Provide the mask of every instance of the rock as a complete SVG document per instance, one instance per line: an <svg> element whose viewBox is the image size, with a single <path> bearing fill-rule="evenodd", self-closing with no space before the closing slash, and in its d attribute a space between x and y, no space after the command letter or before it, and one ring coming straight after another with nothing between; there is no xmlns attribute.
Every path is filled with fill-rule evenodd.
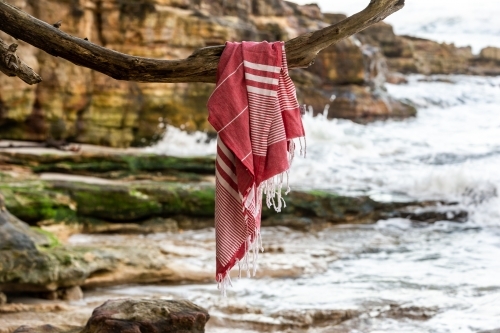
<svg viewBox="0 0 500 333"><path fill-rule="evenodd" d="M386 79L387 83L399 85L408 83L408 81L404 75L400 73L394 72L392 72L387 74Z"/></svg>
<svg viewBox="0 0 500 333"><path fill-rule="evenodd" d="M480 333L500 333L500 327L499 329L496 329L484 331L477 332Z"/></svg>
<svg viewBox="0 0 500 333"><path fill-rule="evenodd" d="M478 57L474 58L471 62L471 66L470 70L471 74L478 75L490 75L495 76L500 75L500 48L496 47L487 47L482 49Z"/></svg>
<svg viewBox="0 0 500 333"><path fill-rule="evenodd" d="M210 317L206 310L186 300L147 300L120 299L118 300L109 300L94 310L86 325L82 326L59 324L52 325L48 324L40 326L22 326L13 331L16 333L88 333L111 332L169 333L180 332L188 332L199 333L204 332L205 325ZM57 308L51 311L60 311ZM42 311L39 309L33 311Z"/></svg>
<svg viewBox="0 0 500 333"><path fill-rule="evenodd" d="M0 305L6 304L7 302L7 297L4 293L0 292Z"/></svg>
<svg viewBox="0 0 500 333"><path fill-rule="evenodd" d="M397 211L388 214L384 214L385 218L392 218L397 217L409 219L413 221L430 223L434 223L438 221L467 222L468 217L468 212L464 210L457 207L450 206L438 207L440 206L417 207L413 207L409 206Z"/></svg>
<svg viewBox="0 0 500 333"><path fill-rule="evenodd" d="M211 318L206 310L186 300L177 301L169 300L146 300L120 299L118 300L110 300L94 310L92 315L82 333L115 332L169 333L174 332L204 332L205 323Z"/></svg>
<svg viewBox="0 0 500 333"><path fill-rule="evenodd" d="M298 96L300 102L312 107L314 115L326 112L328 118L344 118L363 123L369 121L390 118L404 118L416 115L416 109L389 96L384 86L387 73L386 61L378 48L367 45L361 45L355 37L351 37L329 47L321 52L309 70L314 76L301 75L302 77L293 76L296 83Z"/></svg>
<svg viewBox="0 0 500 333"><path fill-rule="evenodd" d="M83 299L83 293L80 287L78 286L72 286L74 287L67 288L60 291L61 299L69 301L77 301Z"/></svg>
<svg viewBox="0 0 500 333"><path fill-rule="evenodd" d="M333 101L328 104L327 111L328 118L343 118L352 120L363 123L369 121L391 118L404 118L416 116L416 108L412 106L391 98L388 94L381 90L374 91L367 87L350 85L352 86L341 86L337 87L332 90Z"/></svg>
<svg viewBox="0 0 500 333"><path fill-rule="evenodd" d="M213 226L215 191L213 180L202 182L160 182L152 180L137 180L133 181L113 180L103 178L81 177L77 178L61 174L48 177L41 181L34 178L23 182L16 179L5 179L0 188L6 195L6 206L17 214L33 223L41 223L44 227L63 222L79 223L82 227L74 230L95 233L143 233L173 231L204 228ZM388 214L396 212L418 219L413 207L409 212L402 212L399 208L414 205L415 203L405 203L398 206L385 205L374 201L367 197L349 197L321 191L293 191L285 198L288 207L281 214L277 214L271 209L263 208L263 225L276 226L280 225L307 230L312 226L318 226L324 223L362 223L373 222ZM99 172L107 167L104 157L89 156L63 157L62 161L54 156L33 157L29 155L12 154L8 157L17 164L32 164L33 169L53 170L57 164L60 172ZM133 157L111 155L109 165L117 171L140 169L148 171L150 166L159 169L164 167L167 173L172 168L192 167L194 171L204 173L213 167L213 159L172 159L173 163L160 161L153 158L148 162L149 155L145 155L143 162L139 163L140 156ZM362 99L349 98L349 89L362 93L370 89L356 86L343 91L331 105L338 105L351 103L358 109L357 120L369 117L363 112ZM437 214L430 208L420 219L427 215L439 218L450 213ZM333 107L332 113L337 117L345 116ZM462 212L453 217L467 218ZM50 246L58 243L54 240ZM38 214L33 216L32 211ZM24 233L28 232L25 226ZM63 168L63 164L69 167ZM416 208L422 205L416 204Z"/></svg>
<svg viewBox="0 0 500 333"><path fill-rule="evenodd" d="M500 61L500 48L496 47L490 47L483 48L480 52L479 56L481 59L490 60Z"/></svg>
<svg viewBox="0 0 500 333"><path fill-rule="evenodd" d="M141 173L151 176L159 175L170 176L172 180L182 181L182 179L200 180L199 175L213 175L215 170L213 157L177 157L161 155L138 153L140 154L98 153L64 154L30 154L15 152L0 152L0 159L5 163L30 167L36 173L48 172L92 176L114 179L126 178L132 175L141 180Z"/></svg>
<svg viewBox="0 0 500 333"><path fill-rule="evenodd" d="M80 333L83 327L69 325L55 326L48 324L46 325L38 326L36 327L22 326L15 330L14 333Z"/></svg>
<svg viewBox="0 0 500 333"><path fill-rule="evenodd" d="M74 204L69 196L55 192L46 187L46 183L38 181L12 181L0 183L0 190L6 197L5 203L7 208L16 216L32 225L36 225L36 222L52 219L58 221L69 221L74 220L75 213L74 210ZM10 214L10 219L14 221L17 218ZM55 240L51 240L47 243L51 244Z"/></svg>
<svg viewBox="0 0 500 333"><path fill-rule="evenodd" d="M470 47L457 47L453 44L439 43L430 40L414 37L404 36L397 39L401 42L402 48L401 52L392 56L388 56L387 61L389 70L396 72L407 73L418 73L427 75L438 74L464 74L468 73L471 60L473 59L472 51Z"/></svg>
<svg viewBox="0 0 500 333"><path fill-rule="evenodd" d="M83 299L83 293L80 287L78 286L71 286L73 287L65 288L61 288L57 290L45 292L43 292L39 294L41 298L49 300L54 300L77 301Z"/></svg>
<svg viewBox="0 0 500 333"><path fill-rule="evenodd" d="M367 44L379 47L383 55L390 58L395 57L402 57L405 51L405 47L403 41L395 34L392 26L384 22L379 22L372 25L366 29L355 35L363 44Z"/></svg>
<svg viewBox="0 0 500 333"><path fill-rule="evenodd" d="M53 246L57 244L57 240L49 233L45 232L40 229L30 228L28 224L20 220L9 212L5 206L9 204L4 201L4 197L0 193L0 204L3 208L0 211L0 250L8 250L12 249L23 250L35 250L35 245L42 246Z"/></svg>
<svg viewBox="0 0 500 333"><path fill-rule="evenodd" d="M376 316L387 317L395 319L399 319L406 318L412 320L427 320L435 316L439 311L437 308L433 307L408 306L404 306L396 304L390 304L389 308L385 307L381 310L375 309L371 309L370 313L373 314L375 311Z"/></svg>
<svg viewBox="0 0 500 333"><path fill-rule="evenodd" d="M10 214L5 210L0 213L0 251L5 250L15 249L28 250L35 250L35 244L33 240L27 235L10 223Z"/></svg>
<svg viewBox="0 0 500 333"><path fill-rule="evenodd" d="M465 74L469 72L470 63L473 59L472 51L470 47L457 47L453 44L439 43L430 40L408 36L397 36L394 32L392 26L383 22L379 22L369 27L356 35L363 44L367 44L379 47L382 53L387 59L387 66L391 72L410 73L418 73L427 75L436 74Z"/></svg>
<svg viewBox="0 0 500 333"><path fill-rule="evenodd" d="M278 318L283 319L283 326L299 327L303 328L312 327L319 327L326 325L329 327L336 325L359 316L358 312L354 310L320 310L315 309L311 310L283 310L272 314L272 318Z"/></svg>
<svg viewBox="0 0 500 333"><path fill-rule="evenodd" d="M191 131L198 130L213 131L207 120L205 104L213 89L213 84L201 83L180 83L170 84L117 81L87 68L76 66L68 61L53 57L21 42L19 55L44 78L43 82L34 88L10 78L0 77L1 94L0 103L0 138L40 140L58 136L73 141L120 147L134 146L145 146L161 139L166 123ZM289 39L288 33L295 36L303 32L303 26L314 28L321 23L322 14L316 5L298 6L294 9L282 0L264 1L225 1L149 0L129 2L104 1L70 2L61 0L39 1L19 0L15 4L40 19L49 22L65 17L62 28L66 32L76 36L87 37L90 42L132 55L169 60L188 57L195 49L237 40L264 40ZM0 37L9 42L13 39L2 33ZM259 19L266 20L271 24L258 24Z"/></svg>
<svg viewBox="0 0 500 333"><path fill-rule="evenodd" d="M170 84L118 81L84 67L80 67L20 42L19 55L45 79L35 87L27 85L14 78L0 76L0 139L41 140L52 138L117 147L147 146L161 139L168 124L190 131L198 130L214 133L206 118L206 102L215 86L207 83L176 83ZM117 1L88 1L84 3L62 0L45 0L41 1L19 0L15 4L45 22L54 22L64 17L62 30L76 36L87 37L90 42L132 55L169 60L188 57L196 48L222 44L226 41L247 40L286 40L339 21L346 16L339 14L323 14L316 4L300 5L280 0L265 1L147 0L129 2ZM317 67L323 77L323 68L327 68L328 83L341 84L347 83L367 84L365 78L371 76L361 45L357 45L364 35L342 41L320 54ZM384 54L404 57L405 44L395 37L390 26L379 24L365 40L381 48ZM302 102L311 103L308 90L319 90L315 95L332 96L321 82L319 85L299 88ZM0 37L9 42L13 39L0 32ZM315 111L320 112L326 103L316 102L322 106Z"/></svg>

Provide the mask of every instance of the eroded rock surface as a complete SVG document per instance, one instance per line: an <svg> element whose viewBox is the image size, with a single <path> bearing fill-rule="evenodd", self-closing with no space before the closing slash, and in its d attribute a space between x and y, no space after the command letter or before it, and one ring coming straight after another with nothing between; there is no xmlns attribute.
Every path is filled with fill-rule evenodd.
<svg viewBox="0 0 500 333"><path fill-rule="evenodd" d="M48 54L21 42L18 53L44 80L36 86L28 86L16 78L0 77L0 139L38 140L59 139L118 147L145 146L160 139L167 124L189 130L213 131L207 120L206 102L215 85L206 83L176 84L142 83L119 81ZM61 30L89 41L127 54L162 59L186 58L197 48L223 44L227 41L253 40L258 41L288 40L306 32L324 27L343 17L321 13L317 5L298 5L280 0L266 1L254 0L250 1L218 0L184 1L144 0L129 2L109 0L82 0L78 1L50 0L15 0L13 4L42 20L51 23L62 19ZM313 105L315 112L322 112L326 105L339 112L329 116L368 120L394 116L411 116L414 112L413 108L394 104L381 87L381 82L374 82L373 76L384 77L384 58L368 44L361 45L355 36L333 46L321 53L314 68L308 71L294 69L294 79L303 72L312 76L314 80L295 80L300 102ZM368 89L368 94L353 89L354 96L361 102L354 105L343 103L330 103L330 96L335 93L330 84L358 86ZM11 38L0 32L0 37L10 42ZM384 49L391 48L385 41Z"/></svg>

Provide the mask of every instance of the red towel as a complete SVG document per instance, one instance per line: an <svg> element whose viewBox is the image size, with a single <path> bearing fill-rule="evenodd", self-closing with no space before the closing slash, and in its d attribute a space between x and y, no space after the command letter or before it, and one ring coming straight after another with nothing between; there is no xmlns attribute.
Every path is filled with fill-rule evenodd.
<svg viewBox="0 0 500 333"><path fill-rule="evenodd" d="M280 211L282 206L281 190L293 157L294 149L293 138L305 137L294 85L289 76L283 42L251 42L235 43L227 42L218 66L216 87L208 102L209 121L218 133L216 164L216 192L215 215L216 243L216 279L225 294L225 287L231 283L229 272L234 265L242 263L249 272L249 253L252 253L253 273L255 274L258 250L263 248L260 243L260 228L262 193L266 194L267 205Z"/></svg>

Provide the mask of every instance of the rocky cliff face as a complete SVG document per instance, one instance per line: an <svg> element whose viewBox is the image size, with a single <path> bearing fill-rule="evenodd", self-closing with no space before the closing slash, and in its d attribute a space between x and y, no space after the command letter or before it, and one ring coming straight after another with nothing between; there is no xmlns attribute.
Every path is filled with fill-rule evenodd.
<svg viewBox="0 0 500 333"><path fill-rule="evenodd" d="M118 81L104 75L51 56L29 45L21 45L19 53L28 64L41 74L44 81L36 86L29 86L15 78L0 76L0 139L44 140L50 138L120 147L147 145L161 137L165 125L169 124L188 130L212 131L207 119L206 103L214 84L161 84ZM196 48L222 44L226 41L257 40L286 40L308 31L322 27L342 19L342 15L322 14L316 5L300 6L286 1L236 0L8 0L13 4L49 23L61 21L63 31L115 50L132 55L165 59L187 58ZM372 32L350 38L329 48L320 54L314 66L308 70L293 70L292 75L297 85L300 102L311 105L316 113L327 109L329 116L363 120L391 116L407 116L413 114L414 110L390 98L383 89L386 67L385 56L405 57L411 47L394 35L390 26L378 25ZM397 64L390 58L389 64L398 70L406 66ZM1 38L9 40L8 36L0 34Z"/></svg>

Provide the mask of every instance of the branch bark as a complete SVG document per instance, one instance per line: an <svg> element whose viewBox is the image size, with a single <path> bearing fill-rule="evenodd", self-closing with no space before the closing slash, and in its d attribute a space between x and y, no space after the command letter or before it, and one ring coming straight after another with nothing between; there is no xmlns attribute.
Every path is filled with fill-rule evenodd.
<svg viewBox="0 0 500 333"><path fill-rule="evenodd" d="M37 19L9 4L4 0L0 0L0 29L13 37L24 41L54 56L63 58L81 66L87 67L119 80L146 82L215 82L217 65L225 46L206 47L196 50L192 55L185 59L175 60L163 60L132 56L114 51L92 43L88 41L68 34L43 21ZM404 6L404 0L371 0L369 5L362 11L334 25L299 36L286 42L286 49L289 68L307 67L313 62L318 52L333 44L354 34L383 19L400 9Z"/></svg>
<svg viewBox="0 0 500 333"><path fill-rule="evenodd" d="M12 77L17 76L25 82L31 85L36 84L42 81L41 77L36 73L25 63L17 56L16 52L18 44L14 43L9 46L0 38L0 71L7 75Z"/></svg>

